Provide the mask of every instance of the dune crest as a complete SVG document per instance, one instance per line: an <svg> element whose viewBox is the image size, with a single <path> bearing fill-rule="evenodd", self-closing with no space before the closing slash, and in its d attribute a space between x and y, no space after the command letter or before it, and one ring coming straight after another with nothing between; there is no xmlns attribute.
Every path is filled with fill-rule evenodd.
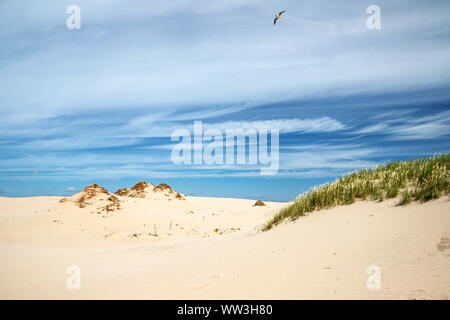
<svg viewBox="0 0 450 320"><path fill-rule="evenodd" d="M60 204L69 202L74 204L82 209L88 207L96 207L98 213L109 213L120 209L120 201L118 197L114 195L109 192L104 188L95 183L86 187L80 192L68 198L64 198L59 201Z"/></svg>
<svg viewBox="0 0 450 320"><path fill-rule="evenodd" d="M137 198L145 198L147 192L152 190L155 186L151 183L148 183L144 181L140 181L137 183L132 187L128 189L129 188L124 188L120 189L115 192L115 195L122 196Z"/></svg>
<svg viewBox="0 0 450 320"><path fill-rule="evenodd" d="M148 183L145 181L140 181L131 188L124 188L117 190L114 194L118 196L124 197L139 198L164 199L170 200L175 199L182 200L186 200L184 195L181 194L172 189L168 184L162 183L155 187L152 183Z"/></svg>

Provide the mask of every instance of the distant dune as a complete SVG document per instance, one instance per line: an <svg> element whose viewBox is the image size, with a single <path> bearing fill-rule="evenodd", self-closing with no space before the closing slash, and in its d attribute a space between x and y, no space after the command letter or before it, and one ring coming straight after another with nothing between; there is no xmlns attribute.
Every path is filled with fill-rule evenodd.
<svg viewBox="0 0 450 320"><path fill-rule="evenodd" d="M282 207L284 203L269 202L263 207L254 207L255 200L192 197L180 194L166 184L156 185L142 181L128 189L120 189L113 194L97 184L92 184L71 197L0 198L0 215L2 232L0 236L0 244L56 247L82 247L118 245L134 245L142 243L206 238L244 230L248 232L255 230Z"/></svg>

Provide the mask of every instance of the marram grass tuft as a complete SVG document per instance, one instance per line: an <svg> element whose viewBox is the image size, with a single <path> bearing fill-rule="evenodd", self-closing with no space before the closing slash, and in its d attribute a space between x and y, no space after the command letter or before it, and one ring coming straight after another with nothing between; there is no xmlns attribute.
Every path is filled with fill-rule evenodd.
<svg viewBox="0 0 450 320"><path fill-rule="evenodd" d="M370 169L366 169L349 174L333 182L316 187L301 195L291 204L282 209L269 221L265 225L263 230L268 230L286 218L295 219L310 212L339 205L345 205L353 203L356 199L365 200L382 201L400 196L399 205L406 205L414 201L425 202L450 193L450 154L435 155L430 158L422 158L406 161L396 161Z"/></svg>

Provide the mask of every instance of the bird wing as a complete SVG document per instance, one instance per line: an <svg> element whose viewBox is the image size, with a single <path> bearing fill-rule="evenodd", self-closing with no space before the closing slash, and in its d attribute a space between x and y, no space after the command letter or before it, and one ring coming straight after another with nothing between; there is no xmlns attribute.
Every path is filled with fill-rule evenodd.
<svg viewBox="0 0 450 320"><path fill-rule="evenodd" d="M278 19L278 15L277 17L275 17L274 21L274 25L275 25Z"/></svg>
<svg viewBox="0 0 450 320"><path fill-rule="evenodd" d="M285 10L278 13L279 17L280 16L285 12L287 11Z"/></svg>

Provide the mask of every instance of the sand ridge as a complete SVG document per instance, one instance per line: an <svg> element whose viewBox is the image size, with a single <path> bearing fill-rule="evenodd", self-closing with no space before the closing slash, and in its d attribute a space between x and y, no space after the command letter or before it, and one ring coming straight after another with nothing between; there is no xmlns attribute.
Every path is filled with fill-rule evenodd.
<svg viewBox="0 0 450 320"><path fill-rule="evenodd" d="M166 183L162 183L155 187L152 183L148 183L145 181L140 181L130 188L124 188L117 190L114 194L118 196L126 197L139 198L167 199L169 201L173 199L181 200L185 200L186 195L182 195L174 190Z"/></svg>

